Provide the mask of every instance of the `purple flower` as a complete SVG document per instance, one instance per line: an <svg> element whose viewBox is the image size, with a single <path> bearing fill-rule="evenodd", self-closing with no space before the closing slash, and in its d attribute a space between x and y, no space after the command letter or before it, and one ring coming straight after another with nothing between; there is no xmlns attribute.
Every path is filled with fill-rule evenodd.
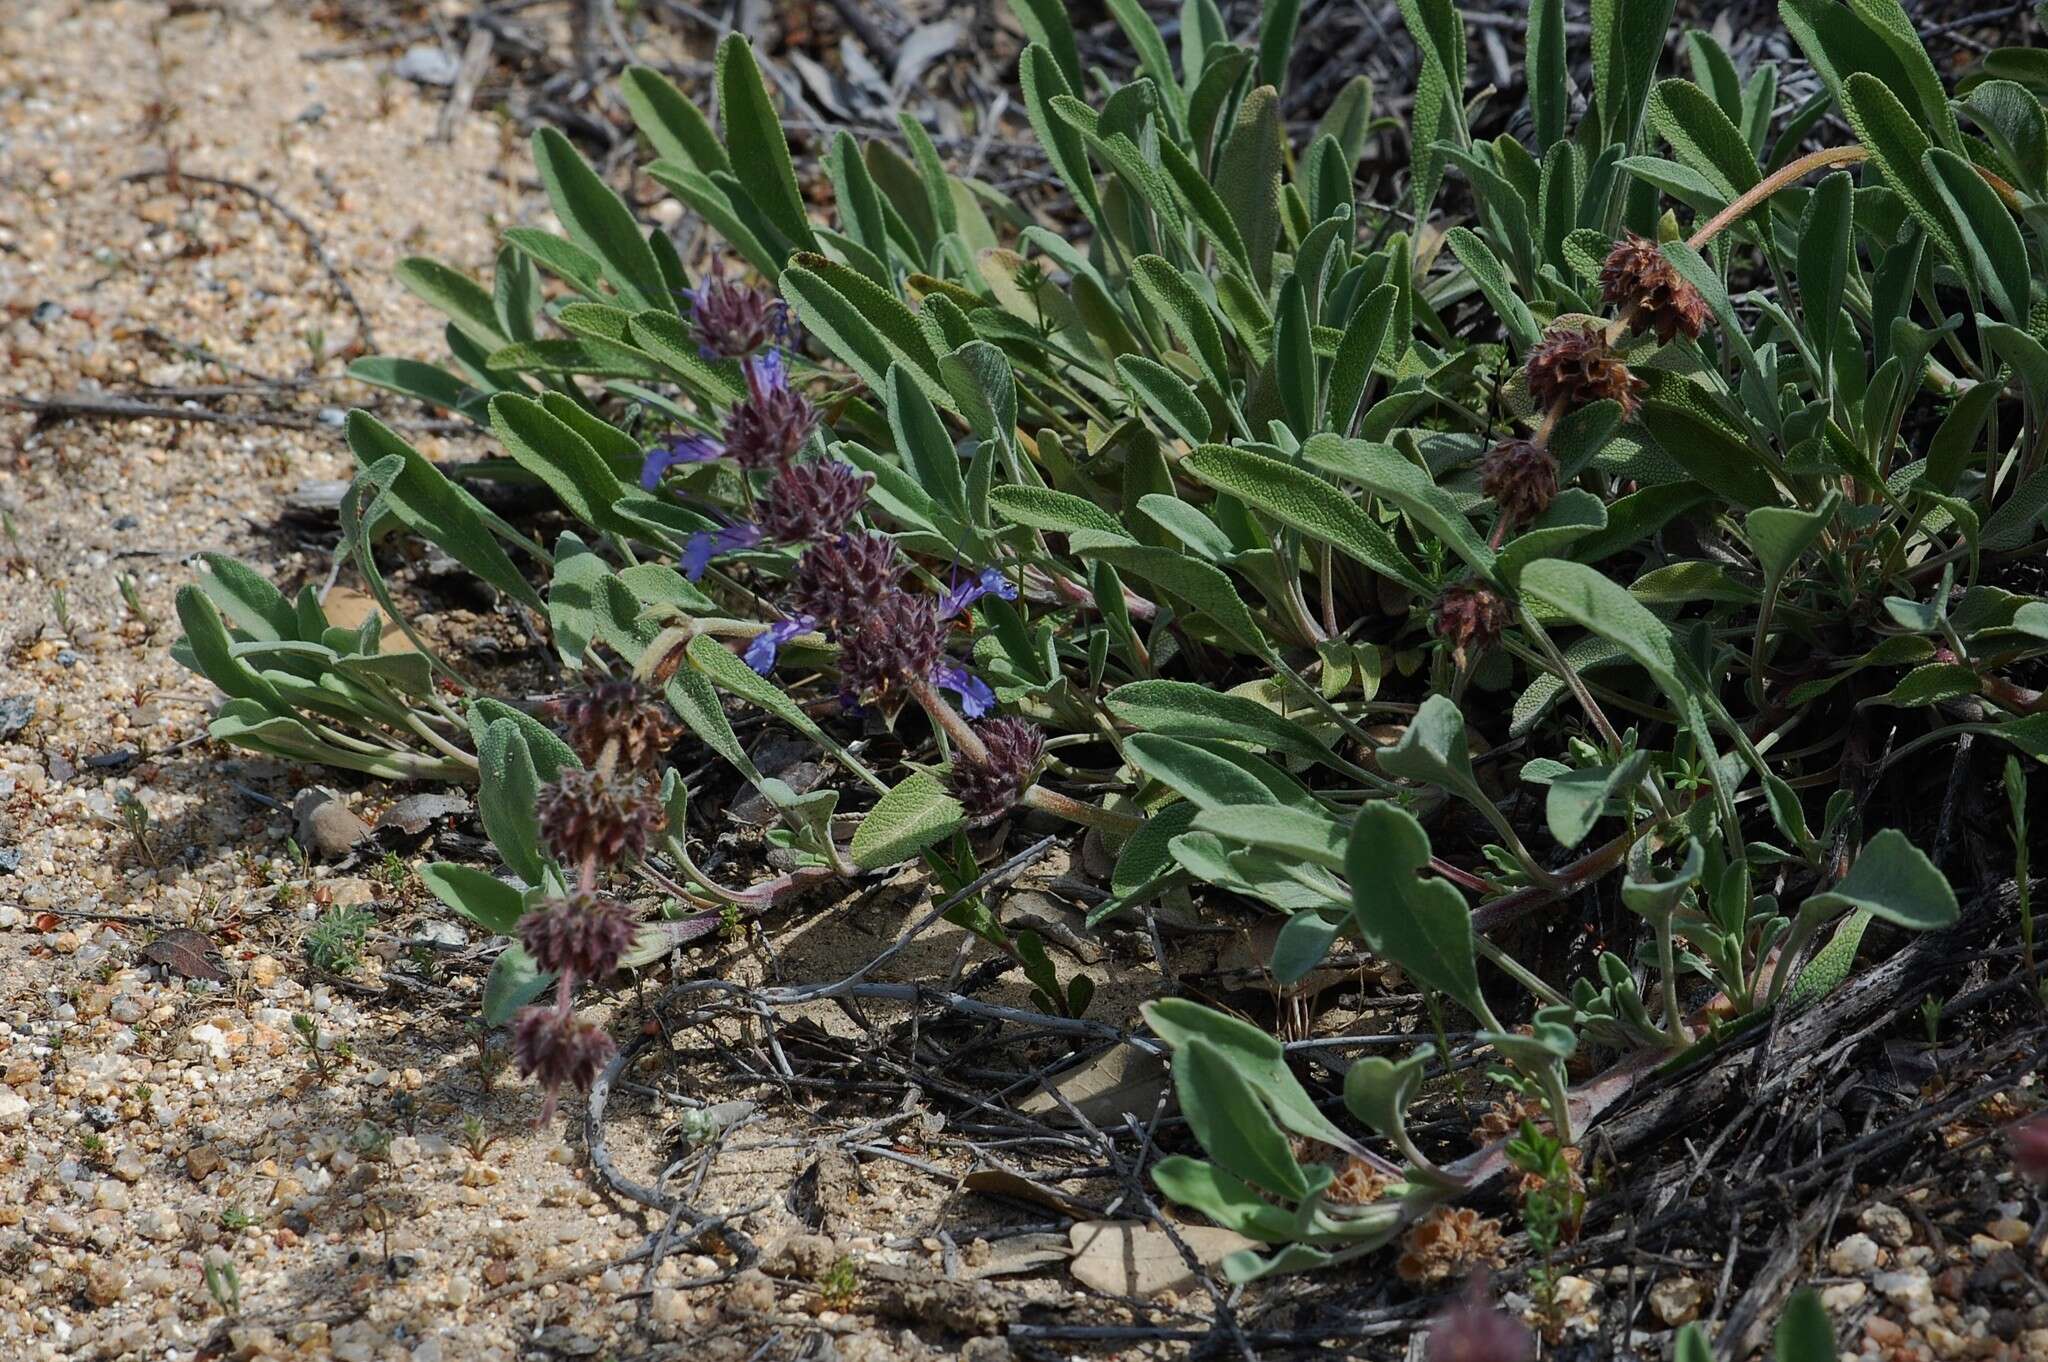
<svg viewBox="0 0 2048 1362"><path fill-rule="evenodd" d="M931 677L944 660L945 626L938 618L931 598L892 588L857 616L839 621L841 644L839 664L843 684L863 703L889 694L901 684Z"/></svg>
<svg viewBox="0 0 2048 1362"><path fill-rule="evenodd" d="M721 358L743 359L775 341L792 337L786 303L765 291L715 277L684 293L690 304L690 315L698 334L700 352L706 359Z"/></svg>
<svg viewBox="0 0 2048 1362"><path fill-rule="evenodd" d="M639 480L644 491L653 492L665 474L672 467L703 462L720 457L724 451L719 442L708 436L693 433L671 437L647 450Z"/></svg>
<svg viewBox="0 0 2048 1362"><path fill-rule="evenodd" d="M756 672L765 677L772 673L781 647L803 633L815 627L816 621L807 615L800 615L791 619L775 623L752 640L743 653L744 660Z"/></svg>
<svg viewBox="0 0 2048 1362"><path fill-rule="evenodd" d="M811 543L841 535L863 509L872 477L839 460L820 460L814 462L784 465L765 489L760 508L761 527L770 539L784 543Z"/></svg>
<svg viewBox="0 0 2048 1362"><path fill-rule="evenodd" d="M693 582L701 579L712 559L760 544L763 538L762 531L754 524L740 523L715 531L699 531L692 534L686 542L681 561L686 575Z"/></svg>
<svg viewBox="0 0 2048 1362"><path fill-rule="evenodd" d="M941 597L938 611L940 619L951 619L964 611L985 595L994 595L1003 600L1015 600L1019 594L1018 588L1002 575L999 569L991 567L982 570L970 582L954 586Z"/></svg>
<svg viewBox="0 0 2048 1362"><path fill-rule="evenodd" d="M1535 1356L1535 1337L1529 1329L1502 1311L1492 1307L1483 1281L1472 1282L1461 1300L1437 1318L1427 1337L1426 1354L1430 1362L1526 1362Z"/></svg>
<svg viewBox="0 0 2048 1362"><path fill-rule="evenodd" d="M780 351L771 351L746 363L749 392L728 411L723 429L725 453L745 470L775 468L787 463L804 444L816 423L816 413L806 398L789 386Z"/></svg>
<svg viewBox="0 0 2048 1362"><path fill-rule="evenodd" d="M757 395L765 391L784 389L788 387L787 364L783 352L778 348L771 348L745 361L744 367L751 392Z"/></svg>
<svg viewBox="0 0 2048 1362"><path fill-rule="evenodd" d="M960 695L960 711L967 719L978 719L990 712L996 704L996 698L991 688L961 665L943 658L930 669L929 678L934 685Z"/></svg>
<svg viewBox="0 0 2048 1362"><path fill-rule="evenodd" d="M2048 1186L2048 1113L2012 1123L2005 1132L2011 1147L2014 1165L2024 1177L2038 1186Z"/></svg>
<svg viewBox="0 0 2048 1362"><path fill-rule="evenodd" d="M994 818L1014 807L1033 780L1043 754L1043 735L1037 726L1022 718L993 718L975 729L986 749L986 758L974 758L963 751L955 755L947 786L973 819Z"/></svg>
<svg viewBox="0 0 2048 1362"><path fill-rule="evenodd" d="M838 631L896 589L903 570L892 539L878 533L847 535L811 544L801 556L792 583L792 599L798 610L816 619L829 630Z"/></svg>

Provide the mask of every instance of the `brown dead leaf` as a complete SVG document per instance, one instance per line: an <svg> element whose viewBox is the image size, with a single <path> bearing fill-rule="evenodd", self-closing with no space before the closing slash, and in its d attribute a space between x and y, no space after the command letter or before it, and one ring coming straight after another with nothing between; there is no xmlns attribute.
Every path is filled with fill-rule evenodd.
<svg viewBox="0 0 2048 1362"><path fill-rule="evenodd" d="M1197 1284L1197 1277L1167 1234L1152 1224L1130 1221L1096 1221L1074 1224L1068 1233L1075 1255L1069 1270L1079 1283L1101 1293L1119 1296L1152 1296L1168 1290L1183 1291ZM1259 1243L1231 1230L1214 1227L1176 1226L1176 1232L1205 1268L1213 1267L1230 1254L1243 1249L1259 1247Z"/></svg>
<svg viewBox="0 0 2048 1362"><path fill-rule="evenodd" d="M1149 1120L1166 1085L1166 1067L1163 1058L1126 1045L1116 1045L1090 1061L1059 1075L1050 1085L1090 1121L1098 1125L1120 1124L1126 1113ZM1017 1103L1018 1111L1057 1122L1071 1121L1064 1108L1048 1091L1041 1090Z"/></svg>
<svg viewBox="0 0 2048 1362"><path fill-rule="evenodd" d="M189 928L173 928L145 946L140 953L142 959L165 967L183 978L222 981L227 977L213 961L215 946L208 936Z"/></svg>
<svg viewBox="0 0 2048 1362"><path fill-rule="evenodd" d="M1009 1169L998 1167L987 1167L974 1170L965 1177L964 1184L969 1189L989 1195L1024 1202L1043 1207L1057 1214L1085 1220L1101 1212L1046 1186L1033 1181Z"/></svg>

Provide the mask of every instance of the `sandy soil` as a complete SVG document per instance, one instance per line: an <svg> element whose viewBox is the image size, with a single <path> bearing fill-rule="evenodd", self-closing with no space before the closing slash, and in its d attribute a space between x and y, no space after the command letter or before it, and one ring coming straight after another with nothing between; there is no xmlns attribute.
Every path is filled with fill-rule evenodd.
<svg viewBox="0 0 2048 1362"><path fill-rule="evenodd" d="M215 697L172 659L173 595L202 549L246 556L287 586L325 576L325 551L278 521L281 497L303 480L344 476L350 464L333 421L371 394L341 377L360 328L301 230L248 192L152 174L169 166L258 188L314 225L386 353L434 353L438 320L390 280L392 264L418 249L473 269L487 263L499 226L545 218L545 201L522 186L523 144L481 110L432 142L442 93L389 76L390 55L314 63L297 54L335 44L336 33L281 8L11 3L0 45L0 390L38 396L292 380L303 428L0 416L0 787L0 1353L21 1359L292 1355L415 1360L625 1354L682 1334L737 1340L796 1292L755 1281L733 1328L720 1323L716 1295L658 1288L715 1267L689 1253L668 1260L643 1300L640 1266L612 1267L656 1226L599 1198L557 1130L536 1130L537 1095L508 1073L486 1093L463 1022L475 1009L473 973L422 996L389 985L385 966L426 929L428 899L374 864L310 870L288 854L289 801L311 774L196 742ZM375 915L362 962L338 983L308 975L301 939L324 911L356 903ZM150 941L189 925L221 947L224 979L189 981L145 957ZM230 1328L205 1279L208 1264L233 1265L240 1321ZM310 1016L335 1055L323 1080L294 1029L293 1014ZM372 817L389 791L342 787ZM430 457L482 452L423 435ZM123 817L128 799L148 810L140 840Z"/></svg>

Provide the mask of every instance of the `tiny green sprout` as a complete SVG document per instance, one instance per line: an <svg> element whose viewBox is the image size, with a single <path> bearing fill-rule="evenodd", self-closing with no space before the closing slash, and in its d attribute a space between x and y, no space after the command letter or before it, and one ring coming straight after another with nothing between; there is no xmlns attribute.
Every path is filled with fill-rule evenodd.
<svg viewBox="0 0 2048 1362"><path fill-rule="evenodd" d="M241 1285L238 1270L232 1259L222 1254L208 1260L203 1269L203 1279L209 1294L223 1315L231 1319L240 1313Z"/></svg>
<svg viewBox="0 0 2048 1362"><path fill-rule="evenodd" d="M1504 1150L1509 1164L1529 1179L1521 1208L1530 1248L1541 1261L1530 1269L1529 1278L1539 1314L1550 1324L1557 1324L1557 1291L1559 1276L1555 1260L1560 1248L1576 1236L1585 1211L1585 1198L1568 1159L1566 1146L1524 1118L1518 1136L1508 1142Z"/></svg>
<svg viewBox="0 0 2048 1362"><path fill-rule="evenodd" d="M727 903L720 908L720 934L729 939L737 940L744 935L745 925L738 905Z"/></svg>
<svg viewBox="0 0 2048 1362"><path fill-rule="evenodd" d="M860 1262L850 1254L838 1258L820 1280L818 1294L820 1303L823 1307L844 1312L857 1302L861 1284Z"/></svg>
<svg viewBox="0 0 2048 1362"><path fill-rule="evenodd" d="M88 1161L95 1163L103 1162L107 1155L107 1145L104 1137L96 1132L89 1131L82 1133L79 1139L80 1148Z"/></svg>
<svg viewBox="0 0 2048 1362"><path fill-rule="evenodd" d="M1937 996L1930 994L1923 1000L1920 1010L1920 1014L1929 1046L1938 1045L1940 1041L1940 1029L1945 1006Z"/></svg>
<svg viewBox="0 0 2048 1362"><path fill-rule="evenodd" d="M291 1018L292 1029L307 1053L309 1062L314 1072L316 1082L324 1086L328 1081L331 1063L329 1049L322 1044L323 1037L317 1022L311 1015L303 1013L294 1013Z"/></svg>
<svg viewBox="0 0 2048 1362"><path fill-rule="evenodd" d="M68 638L72 632L72 622L69 609L67 592L64 585L60 582L51 586L51 603L53 615L61 632Z"/></svg>
<svg viewBox="0 0 2048 1362"><path fill-rule="evenodd" d="M147 609L141 598L138 579L131 573L123 573L116 578L118 591L127 610L144 629L145 636L153 635L157 630L158 622L154 614Z"/></svg>
<svg viewBox="0 0 2048 1362"><path fill-rule="evenodd" d="M123 790L117 797L119 811L124 825L137 849L153 868L161 868L161 863L149 838L151 818L147 808L139 794Z"/></svg>
<svg viewBox="0 0 2048 1362"><path fill-rule="evenodd" d="M498 1138L496 1132L492 1131L484 1118L474 1112L465 1115L460 1128L463 1146L474 1160L481 1160Z"/></svg>
<svg viewBox="0 0 2048 1362"><path fill-rule="evenodd" d="M308 349L311 369L318 370L325 361L327 354L327 338L324 328L316 326L307 329L302 337Z"/></svg>
<svg viewBox="0 0 2048 1362"><path fill-rule="evenodd" d="M495 1040L493 1030L480 1020L471 1022L467 1028L475 1043L474 1064L481 1090L487 1094L494 1088L496 1081L510 1061L511 1056L505 1046Z"/></svg>
<svg viewBox="0 0 2048 1362"><path fill-rule="evenodd" d="M223 1208L219 1213L218 1222L220 1228L231 1235L239 1233L249 1228L254 1222L254 1217L246 1210L238 1206L231 1205Z"/></svg>

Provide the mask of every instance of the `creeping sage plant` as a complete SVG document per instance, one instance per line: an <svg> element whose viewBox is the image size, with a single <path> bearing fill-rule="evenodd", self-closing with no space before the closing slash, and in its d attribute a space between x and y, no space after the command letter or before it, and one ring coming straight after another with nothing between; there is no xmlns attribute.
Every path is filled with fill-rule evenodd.
<svg viewBox="0 0 2048 1362"><path fill-rule="evenodd" d="M887 140L836 133L821 157L834 208L812 209L746 41L720 46L713 110L642 69L623 81L653 179L711 227L727 248L699 278L554 131L533 152L563 234L510 228L488 284L420 258L399 276L448 319L446 363L369 358L356 376L472 418L505 448L468 477L516 476L548 489L574 528L540 545L362 412L348 428L360 471L344 510L345 554L402 627L372 547L394 527L437 544L544 626L563 664L599 684L632 675L780 815L775 840L797 868L754 888L721 886L693 865L681 823L689 792L616 748L564 742L423 646L404 660L226 562L180 598L187 659L229 694L214 730L225 741L392 778L470 778L509 879L440 866L428 878L451 904L524 943L493 978L491 1013L535 998L533 975L598 978L624 928L588 870L622 861L693 909L766 906L791 887L918 859L954 888L976 877L974 829L1021 807L1085 826L1116 859L1096 921L1188 893L1276 920L1271 975L1291 987L1342 944L1398 965L1439 1014L1465 1015L1537 1119L1527 1145L1567 1151L1609 1086L1575 1091L1566 1065L1598 1047L1630 1074L1822 997L1852 969L1869 922L1937 929L1960 911L1911 810L1878 802L1880 768L1970 734L2048 757L2048 704L2030 676L2048 649L2048 603L2021 572L2048 509L2048 117L2022 63L1991 60L1949 92L1896 0L1784 0L1783 17L1821 92L1782 118L1775 64L1743 74L1707 33L1684 35L1691 78L1662 71L1671 0L1594 0L1591 88L1573 88L1561 0L1531 3L1528 117L1493 139L1472 131L1463 24L1450 0L1401 0L1419 61L1404 194L1397 209L1356 192L1376 123L1371 83L1354 78L1294 146L1281 103L1298 5L1269 5L1256 50L1234 42L1212 0L1188 4L1176 54L1139 5L1111 7L1142 60L1126 83L1084 69L1064 6L1020 0L1018 85L1033 132L1080 222L1059 234L987 183L949 172L914 119ZM1168 1194L1265 1246L1229 1261L1237 1280L1370 1253L1498 1162L1506 1135L1458 1159L1421 1147L1405 1118L1436 1052L1350 1063L1342 1103L1366 1139L1332 1122L1265 1029L1179 999L1148 1006L1197 1145L1156 1165ZM1497 930L1605 883L1639 924L1575 978L1502 949ZM847 781L803 795L758 769L727 718L736 699L828 752ZM522 1060L551 1081L585 1079L603 1047L575 1027L566 985L522 1026ZM953 916L1023 966L1044 1008L1085 1009L1085 980L1061 987L1038 941L971 896ZM903 752L878 770L871 735L886 726Z"/></svg>

